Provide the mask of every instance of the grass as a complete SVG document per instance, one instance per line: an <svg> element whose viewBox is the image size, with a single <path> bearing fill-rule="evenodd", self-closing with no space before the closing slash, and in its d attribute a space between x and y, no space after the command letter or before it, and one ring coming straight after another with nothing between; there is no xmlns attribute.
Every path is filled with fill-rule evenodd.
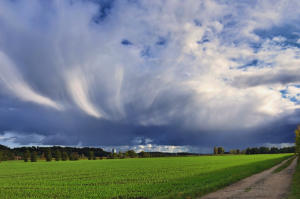
<svg viewBox="0 0 300 199"><path fill-rule="evenodd" d="M295 157L292 157L279 167L274 170L273 173L277 173L281 171L286 168L291 164Z"/></svg>
<svg viewBox="0 0 300 199"><path fill-rule="evenodd" d="M298 162L295 173L294 173L291 189L291 191L288 198L291 199L299 199L300 197L300 158L298 158Z"/></svg>
<svg viewBox="0 0 300 199"><path fill-rule="evenodd" d="M271 167L292 155L289 154L274 154L270 155L243 155L221 156L205 156L162 158L128 159L70 161L25 163L21 161L10 161L0 163L0 199L27 198L136 198L182 198L188 196L193 197L198 196L225 186L251 175Z"/></svg>

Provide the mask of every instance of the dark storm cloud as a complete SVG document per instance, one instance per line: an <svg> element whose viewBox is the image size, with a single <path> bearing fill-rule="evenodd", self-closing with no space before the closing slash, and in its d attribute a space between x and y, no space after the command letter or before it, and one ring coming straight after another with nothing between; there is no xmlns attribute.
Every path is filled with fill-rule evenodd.
<svg viewBox="0 0 300 199"><path fill-rule="evenodd" d="M279 71L278 73L274 74L271 72L267 74L260 75L246 76L242 76L236 77L232 83L232 85L239 87L249 87L262 85L275 84L281 84L283 85L291 83L299 83L300 81L300 68L299 70L286 72L284 71Z"/></svg>
<svg viewBox="0 0 300 199"><path fill-rule="evenodd" d="M291 131L298 121L299 117L298 105L283 97L280 90L294 88L289 94L289 98L297 97L297 88L294 84L299 81L299 50L296 45L281 47L288 35L275 34L270 38L260 33L275 27L284 27L285 22L298 16L300 4L293 0L295 6L291 7L281 2L265 1L265 3L246 1L241 2L199 1L184 2L164 1L110 1L106 0L76 1L21 1L0 1L0 143L20 144L112 146L116 145L129 147L138 144L155 146L156 150L165 145L181 147L180 150L208 148L217 145L241 147L261 143L272 143L293 142ZM254 43L259 43L259 49L248 48ZM297 27L293 36L293 42L297 43ZM286 10L292 10L294 14L286 14ZM274 6L279 9L274 12Z"/></svg>

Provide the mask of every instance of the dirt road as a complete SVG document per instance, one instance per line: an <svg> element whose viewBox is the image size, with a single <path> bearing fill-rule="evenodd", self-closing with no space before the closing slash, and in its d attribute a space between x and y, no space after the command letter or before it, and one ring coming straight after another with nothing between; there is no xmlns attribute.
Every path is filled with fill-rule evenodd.
<svg viewBox="0 0 300 199"><path fill-rule="evenodd" d="M242 180L225 188L220 190L201 197L201 199L280 199L285 198L288 193L292 178L297 162L297 158L295 158L289 166L283 170L277 173L272 172L281 165L287 161L283 161L282 163L262 172L249 177Z"/></svg>

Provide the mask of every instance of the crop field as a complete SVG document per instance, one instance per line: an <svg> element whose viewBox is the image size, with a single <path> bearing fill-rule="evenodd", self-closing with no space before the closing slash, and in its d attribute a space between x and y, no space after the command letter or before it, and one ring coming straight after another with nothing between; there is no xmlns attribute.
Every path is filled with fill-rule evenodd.
<svg viewBox="0 0 300 199"><path fill-rule="evenodd" d="M0 198L73 198L181 198L188 196L198 196L208 192L212 191L270 167L291 156L291 154L274 154L272 155L241 155L207 156L156 158L117 159L103 160L91 160L48 162L38 162L8 161L0 163Z"/></svg>

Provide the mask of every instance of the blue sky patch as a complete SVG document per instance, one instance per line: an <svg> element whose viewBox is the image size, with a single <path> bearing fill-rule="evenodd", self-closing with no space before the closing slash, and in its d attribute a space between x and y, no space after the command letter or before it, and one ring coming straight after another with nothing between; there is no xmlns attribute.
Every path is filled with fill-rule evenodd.
<svg viewBox="0 0 300 199"><path fill-rule="evenodd" d="M198 41L197 40L197 44L202 44L206 43L210 41L210 40L206 38Z"/></svg>
<svg viewBox="0 0 300 199"><path fill-rule="evenodd" d="M299 45L298 41L300 37L300 28L297 28L299 27L288 24L281 26L273 26L272 28L268 29L257 29L253 32L262 38L263 39L271 39L271 40L277 37L278 38L282 38L282 40L277 40L279 41L273 40L274 44L278 45L284 47L282 48L291 47L289 46L300 48L300 43Z"/></svg>
<svg viewBox="0 0 300 199"><path fill-rule="evenodd" d="M97 15L93 17L93 21L98 24L99 23L103 21L110 13L112 8L113 8L113 3L114 5L115 0L90 0L93 2L99 5L99 7Z"/></svg>
<svg viewBox="0 0 300 199"><path fill-rule="evenodd" d="M123 39L121 42L121 44L126 46L131 45L133 45L133 43L126 39Z"/></svg>
<svg viewBox="0 0 300 199"><path fill-rule="evenodd" d="M280 90L280 91L282 98L289 99L290 101L295 103L298 104L300 103L300 101L297 100L297 96L300 96L300 94L298 94L295 96L293 96L289 95L288 90L286 89L282 89L284 90Z"/></svg>
<svg viewBox="0 0 300 199"><path fill-rule="evenodd" d="M280 92L283 98L287 98L287 94L288 94L287 90L280 90Z"/></svg>
<svg viewBox="0 0 300 199"><path fill-rule="evenodd" d="M156 43L158 45L165 45L167 43L167 39L163 37L160 37Z"/></svg>
<svg viewBox="0 0 300 199"><path fill-rule="evenodd" d="M259 60L255 59L250 62L244 65L238 67L238 69L245 69L251 67L257 67L259 62Z"/></svg>
<svg viewBox="0 0 300 199"><path fill-rule="evenodd" d="M140 54L142 55L140 56L147 58L152 57L151 49L150 46L145 46L143 50L142 50Z"/></svg>

